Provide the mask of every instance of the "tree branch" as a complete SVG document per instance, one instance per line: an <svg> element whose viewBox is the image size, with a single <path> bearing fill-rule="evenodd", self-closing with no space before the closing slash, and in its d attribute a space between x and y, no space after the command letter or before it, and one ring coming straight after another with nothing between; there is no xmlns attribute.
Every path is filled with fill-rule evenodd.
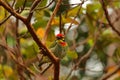
<svg viewBox="0 0 120 80"><path fill-rule="evenodd" d="M61 34L63 29L62 24L62 14L60 12L59 19L59 30Z"/></svg>
<svg viewBox="0 0 120 80"><path fill-rule="evenodd" d="M12 49L7 46L3 44L0 44L0 46L5 48L5 49L9 51L9 54L12 59L19 65L23 67L22 68L26 69L29 73L35 76L36 74L23 64L19 62L18 61L14 55L12 55L16 53L12 50Z"/></svg>
<svg viewBox="0 0 120 80"><path fill-rule="evenodd" d="M54 1L55 0L52 0L47 6L38 8L34 10L41 10L49 7Z"/></svg>
<svg viewBox="0 0 120 80"><path fill-rule="evenodd" d="M19 19L25 24L27 28L34 40L36 42L40 49L41 49L42 53L43 54L47 56L49 57L47 58L51 58L50 59L54 64L55 67L54 72L54 80L59 80L59 65L60 61L59 58L58 58L53 54L51 52L39 39L38 36L37 36L35 31L31 24L27 21L28 20L17 13L17 12L7 5L4 1L0 0L0 5L1 5L9 12L14 16ZM57 7L56 7L51 20L52 22L53 17L56 13L59 6L58 5L61 5L58 3L62 0L59 0L57 4L57 6ZM34 7L33 8L34 10Z"/></svg>
<svg viewBox="0 0 120 80"><path fill-rule="evenodd" d="M25 23L28 30L32 36L34 40L37 44L41 50L43 52L41 53L49 57L47 58L51 58L50 59L54 64L55 67L54 72L54 80L59 80L59 59L53 54L51 52L39 39L35 32L35 31L32 26L32 25L27 22L23 22Z"/></svg>
<svg viewBox="0 0 120 80"><path fill-rule="evenodd" d="M81 63L81 62L89 57L95 47L98 37L99 33L97 33L99 32L95 33L95 37L94 44L93 45L85 55L80 58L79 59L77 63L73 66L65 80L67 80L72 73L74 69L75 70Z"/></svg>
<svg viewBox="0 0 120 80"><path fill-rule="evenodd" d="M59 80L60 67L60 60L58 58L56 62L54 65L55 69L54 67L54 80Z"/></svg>
<svg viewBox="0 0 120 80"><path fill-rule="evenodd" d="M114 70L111 72L105 74L98 80L106 80L113 75L119 70L120 70L120 64L118 64L117 66L116 64L115 70Z"/></svg>
<svg viewBox="0 0 120 80"><path fill-rule="evenodd" d="M16 0L13 0L13 2L11 6L13 7L15 3Z"/></svg>
<svg viewBox="0 0 120 80"><path fill-rule="evenodd" d="M101 4L105 14L107 20L111 28L120 36L120 32L115 28L110 19L109 16L106 6L104 2L104 0L100 0Z"/></svg>
<svg viewBox="0 0 120 80"><path fill-rule="evenodd" d="M52 65L52 63L50 63L47 67L48 68L44 68L46 69L40 73L43 74L45 73L43 72L46 72Z"/></svg>
<svg viewBox="0 0 120 80"><path fill-rule="evenodd" d="M45 52L42 54L46 55L55 63L57 59L46 47L39 39L36 34L35 31L30 23L27 22L26 18L24 18L17 13L17 12L12 9L5 3L1 0L0 1L0 5L1 5L7 10L14 16L24 22L28 30L32 36L33 38L36 42L41 50L42 50Z"/></svg>
<svg viewBox="0 0 120 80"><path fill-rule="evenodd" d="M62 3L62 0L58 0L58 1L54 10L51 16L49 21L48 21L45 32L43 39L42 40L44 44L46 40L49 32L51 28L51 24L53 19L57 12L59 8L61 3Z"/></svg>
<svg viewBox="0 0 120 80"><path fill-rule="evenodd" d="M35 0L32 5L30 11L30 12L27 18L27 21L30 22L35 8L36 8L37 5L38 7L39 2L43 1L41 0Z"/></svg>
<svg viewBox="0 0 120 80"><path fill-rule="evenodd" d="M83 0L81 4L77 5L80 6L76 14L76 15L70 24L65 34L67 34L70 29L71 28L73 23L79 14L80 11L82 7L82 4L84 4L84 0Z"/></svg>
<svg viewBox="0 0 120 80"><path fill-rule="evenodd" d="M14 16L24 22L25 22L25 18L21 16L13 9L3 1L1 0L0 1L0 5L2 6L9 12Z"/></svg>
<svg viewBox="0 0 120 80"><path fill-rule="evenodd" d="M23 3L22 10L21 10L22 12L25 8L27 0L24 0L24 5Z"/></svg>
<svg viewBox="0 0 120 80"><path fill-rule="evenodd" d="M0 22L0 25L4 24L12 15L9 15L9 16L4 19L4 20Z"/></svg>

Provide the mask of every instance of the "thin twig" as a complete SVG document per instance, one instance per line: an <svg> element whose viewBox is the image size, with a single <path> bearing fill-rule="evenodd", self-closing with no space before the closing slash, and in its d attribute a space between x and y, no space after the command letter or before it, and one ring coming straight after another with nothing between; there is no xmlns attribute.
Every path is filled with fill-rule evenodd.
<svg viewBox="0 0 120 80"><path fill-rule="evenodd" d="M24 0L24 5L23 3L22 10L21 10L22 12L25 8L27 0Z"/></svg>
<svg viewBox="0 0 120 80"><path fill-rule="evenodd" d="M54 17L59 9L60 5L62 1L63 0L58 0L58 1L54 10L51 16L49 21L48 21L45 32L43 39L42 40L44 44L46 40L49 32L51 28L51 24Z"/></svg>
<svg viewBox="0 0 120 80"><path fill-rule="evenodd" d="M62 32L62 16L60 12L59 19L59 30L61 34Z"/></svg>
<svg viewBox="0 0 120 80"><path fill-rule="evenodd" d="M52 0L48 5L44 7L37 8L34 10L42 10L49 7L54 1L55 0Z"/></svg>
<svg viewBox="0 0 120 80"><path fill-rule="evenodd" d="M77 47L81 45L85 45L83 44L87 43L88 39L88 38L78 43L71 47L69 48L72 50L73 50Z"/></svg>
<svg viewBox="0 0 120 80"><path fill-rule="evenodd" d="M10 13L10 15L0 22L0 25L4 24L12 15Z"/></svg>
<svg viewBox="0 0 120 80"><path fill-rule="evenodd" d="M11 6L13 7L15 3L16 0L14 0Z"/></svg>
<svg viewBox="0 0 120 80"><path fill-rule="evenodd" d="M114 67L116 68L111 72L105 74L98 80L106 80L113 75L119 70L120 70L120 63Z"/></svg>
<svg viewBox="0 0 120 80"><path fill-rule="evenodd" d="M29 32L28 31L18 37L16 38L18 39L22 38L28 35Z"/></svg>
<svg viewBox="0 0 120 80"><path fill-rule="evenodd" d="M14 28L15 29L15 33L16 45L14 48L14 51L16 51L16 57L18 62L22 64L25 64L23 63L24 61L22 57L22 55L20 49L20 39L16 39L19 37L18 29L19 25L19 21L16 17L16 24ZM25 80L25 76L23 75L24 71L19 64L17 67L17 70L21 80L23 80L21 79Z"/></svg>
<svg viewBox="0 0 120 80"><path fill-rule="evenodd" d="M9 80L7 74L6 76L5 70L3 65L1 65L2 70L1 71L3 74L6 80Z"/></svg>
<svg viewBox="0 0 120 80"><path fill-rule="evenodd" d="M81 62L89 57L95 47L99 33L95 33L95 37L94 44L93 45L85 55L80 58L79 59L78 61L73 67L70 71L68 75L65 80L67 80L72 73L74 69L76 69L81 63Z"/></svg>
<svg viewBox="0 0 120 80"><path fill-rule="evenodd" d="M100 0L101 4L105 14L107 20L111 28L120 36L120 32L115 28L110 19L109 16L106 5L105 4L104 0Z"/></svg>
<svg viewBox="0 0 120 80"><path fill-rule="evenodd" d="M47 6L43 7L36 8L33 10L42 10L49 7L54 1L55 0L52 0ZM30 8L25 8L25 10L30 10Z"/></svg>
<svg viewBox="0 0 120 80"><path fill-rule="evenodd" d="M40 73L43 74L52 66L52 63L50 63L47 68L46 68Z"/></svg>
<svg viewBox="0 0 120 80"><path fill-rule="evenodd" d="M5 0L5 1L10 8L11 6L8 1L9 0Z"/></svg>
<svg viewBox="0 0 120 80"><path fill-rule="evenodd" d="M83 0L81 4L77 5L80 6L76 14L76 15L69 26L65 34L67 34L70 29L71 28L73 23L74 23L74 21L77 17L78 16L80 11L82 7L82 4L84 4L84 0Z"/></svg>
<svg viewBox="0 0 120 80"><path fill-rule="evenodd" d="M37 44L42 52L42 54L46 55L46 57L47 55L49 59L50 57L50 59L54 64L55 67L54 72L54 80L59 80L59 59L52 53L51 52L40 40L36 34L35 30L33 29L32 25L26 22L23 23L25 23L28 30L32 36L34 40Z"/></svg>
<svg viewBox="0 0 120 80"><path fill-rule="evenodd" d="M25 22L25 18L20 15L16 12L17 11L12 8L2 0L0 0L0 5L3 6L6 10L7 8L8 13L9 12L14 16L18 18L22 21Z"/></svg>
<svg viewBox="0 0 120 80"><path fill-rule="evenodd" d="M49 56L47 57L51 59L50 60L54 63L54 68L55 66L54 71L54 80L59 80L59 76L60 62L59 58L58 58L52 53L51 52L40 40L36 34L35 30L34 29L31 24L32 23L27 22L30 20L27 20L27 19L23 17L19 14L13 9L7 5L4 1L0 0L0 5L4 7L7 11L17 18L21 20L26 26L27 28L34 40L37 44L42 52L42 54L47 55L45 56ZM57 11L62 0L59 0L56 6L54 13L53 13L51 21L52 21L53 18Z"/></svg>
<svg viewBox="0 0 120 80"><path fill-rule="evenodd" d="M30 23L34 10L36 7L37 5L38 7L38 4L43 0L35 0L32 5L28 16L27 19L28 23Z"/></svg>
<svg viewBox="0 0 120 80"><path fill-rule="evenodd" d="M21 68L23 68L29 72L31 74L35 76L36 74L32 71L26 66L23 64L19 62L18 61L14 55L12 55L16 53L12 50L14 49L12 49L7 46L3 44L0 44L0 46L4 47L5 49L9 51L9 54L14 61L19 65L23 67Z"/></svg>

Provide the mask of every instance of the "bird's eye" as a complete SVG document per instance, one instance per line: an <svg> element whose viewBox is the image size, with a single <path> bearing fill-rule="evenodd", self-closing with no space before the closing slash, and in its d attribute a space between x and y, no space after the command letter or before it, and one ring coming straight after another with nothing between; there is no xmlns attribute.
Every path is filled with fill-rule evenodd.
<svg viewBox="0 0 120 80"><path fill-rule="evenodd" d="M57 37L58 40L62 38L58 37Z"/></svg>

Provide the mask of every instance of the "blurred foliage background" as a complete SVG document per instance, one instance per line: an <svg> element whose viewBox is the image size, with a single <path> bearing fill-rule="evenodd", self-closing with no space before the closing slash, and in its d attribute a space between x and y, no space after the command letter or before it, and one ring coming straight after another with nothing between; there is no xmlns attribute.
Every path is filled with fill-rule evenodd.
<svg viewBox="0 0 120 80"><path fill-rule="evenodd" d="M105 16L104 13L103 9L99 0L67 0L63 0L58 11L51 24L51 29L48 35L46 43L46 45L48 48L55 39L55 35L60 32L59 31L60 21L62 26L62 30L65 35L65 39L68 44L68 48L67 55L61 60L60 75L60 80L65 80L71 69L79 60L81 58L94 46L95 43L95 46L88 58L84 59L79 65L78 68L74 69L68 79L69 80L96 80L100 78L101 76L107 72L111 72L116 69L115 68L120 62L120 36L116 34L116 32L115 31L111 29ZM16 63L10 58L9 54L11 49L14 51L14 55L17 57L18 56L22 56L23 59L25 63L28 63L28 67L35 72L38 73L42 70L38 68L40 66L34 66L40 61L34 61L30 63L29 61L30 61L40 53L39 49L37 45L32 38L25 25L19 20L14 17L6 10L1 6L0 7L0 23L5 20L9 15L11 17L10 18L2 24L0 26L0 80L19 80L19 76L17 66L16 68ZM35 8L31 23L33 26L35 30L37 35L40 39L41 41L44 36L46 25L50 18L53 11L55 7L56 3L57 0L42 0L40 4ZM107 5L107 11L108 9L110 19L115 28L120 32L120 0L104 0L106 7ZM17 10L20 15L26 17L28 16L30 8L34 0L5 0L5 2L13 6L14 9ZM113 75L107 80L119 80L120 78L120 70L119 70ZM51 80L52 76L51 72L52 72L53 67L48 69L43 75L49 79L47 80ZM30 75L29 75L26 70L23 75L28 80ZM19 54L20 52L22 54L20 55ZM61 18L60 20L60 16L61 14ZM43 66L47 66L49 65L45 65ZM4 46L1 45L6 45Z"/></svg>

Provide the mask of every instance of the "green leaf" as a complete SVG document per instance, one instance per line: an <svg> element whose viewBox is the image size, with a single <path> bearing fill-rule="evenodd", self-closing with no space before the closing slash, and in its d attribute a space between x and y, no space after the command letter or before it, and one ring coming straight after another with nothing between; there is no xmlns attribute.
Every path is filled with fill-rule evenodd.
<svg viewBox="0 0 120 80"><path fill-rule="evenodd" d="M11 47L13 47L16 43L16 42L15 38L10 35L7 35L7 44Z"/></svg>
<svg viewBox="0 0 120 80"><path fill-rule="evenodd" d="M116 80L120 80L120 76L119 76L114 79ZM118 73L119 75L119 72Z"/></svg>
<svg viewBox="0 0 120 80"><path fill-rule="evenodd" d="M5 74L6 77L10 77L13 73L13 70L10 66L6 65L1 65L0 63L0 80L4 80L3 78ZM3 72L4 72L4 73L3 74ZM2 78L3 79L1 79L1 78Z"/></svg>
<svg viewBox="0 0 120 80"><path fill-rule="evenodd" d="M46 6L47 2L47 0L42 0L38 6L41 7Z"/></svg>
<svg viewBox="0 0 120 80"><path fill-rule="evenodd" d="M34 16L36 20L41 20L44 16L44 11L37 11L39 10L35 11L35 12Z"/></svg>
<svg viewBox="0 0 120 80"><path fill-rule="evenodd" d="M87 24L89 31L89 35L94 34L95 31L97 27L95 26L95 22L92 18L86 17L85 20Z"/></svg>
<svg viewBox="0 0 120 80"><path fill-rule="evenodd" d="M21 16L26 16L24 17L28 16L29 12L29 10L24 10L23 12L22 10Z"/></svg>
<svg viewBox="0 0 120 80"><path fill-rule="evenodd" d="M97 10L101 8L101 4L99 3L91 3L93 4L88 4L87 7L87 11L86 9L87 13L91 13L96 11Z"/></svg>
<svg viewBox="0 0 120 80"><path fill-rule="evenodd" d="M5 10L1 5L0 8L0 23L5 17Z"/></svg>
<svg viewBox="0 0 120 80"><path fill-rule="evenodd" d="M117 64L120 60L120 47L118 47L115 51L113 55L113 59Z"/></svg>
<svg viewBox="0 0 120 80"><path fill-rule="evenodd" d="M46 17L50 17L50 11L48 10L44 10L44 14Z"/></svg>
<svg viewBox="0 0 120 80"><path fill-rule="evenodd" d="M59 10L57 12L58 17L60 14L65 13L68 11L68 9L70 8L70 5L69 5L69 0L63 0L61 5L60 5ZM65 5L65 4L67 4ZM67 5L67 6L66 6Z"/></svg>
<svg viewBox="0 0 120 80"><path fill-rule="evenodd" d="M62 16L62 24L71 23L71 22L76 25L80 24L79 23L78 21L73 19L69 17L66 17ZM57 17L53 19L51 25L55 26L59 26L59 17Z"/></svg>
<svg viewBox="0 0 120 80"><path fill-rule="evenodd" d="M72 16L70 17L75 16L76 16L78 9L79 11L80 6L76 6L78 7L75 7L71 9L68 10L67 16L69 17ZM81 8L80 13L81 14L84 9L85 8Z"/></svg>
<svg viewBox="0 0 120 80"><path fill-rule="evenodd" d="M23 6L24 2L24 0L17 0L16 5L15 3L15 7L16 9Z"/></svg>
<svg viewBox="0 0 120 80"><path fill-rule="evenodd" d="M111 4L116 8L120 8L120 1L113 1Z"/></svg>
<svg viewBox="0 0 120 80"><path fill-rule="evenodd" d="M103 9L101 12L101 4L99 3L90 3L92 4L88 4L86 9L86 13L89 15L88 18L89 16L93 19L103 18L100 16L102 15L103 17Z"/></svg>
<svg viewBox="0 0 120 80"><path fill-rule="evenodd" d="M96 52L98 56L102 63L107 64L107 58L105 57L107 57L106 53L103 53L105 52L101 49L97 49Z"/></svg>
<svg viewBox="0 0 120 80"><path fill-rule="evenodd" d="M3 33L5 29L4 25L1 25L0 28L0 34L3 34ZM1 35L0 36L1 38Z"/></svg>
<svg viewBox="0 0 120 80"><path fill-rule="evenodd" d="M48 21L44 20L40 19L42 20L36 20L34 24L33 22L33 25L36 30L41 27L45 27L47 23L47 22Z"/></svg>
<svg viewBox="0 0 120 80"><path fill-rule="evenodd" d="M93 39L89 39L88 42L89 45L92 46L93 46L94 42Z"/></svg>
<svg viewBox="0 0 120 80"><path fill-rule="evenodd" d="M25 59L30 58L31 58L37 54L39 49L35 42L31 39L27 39L21 38L20 42L21 44L21 51Z"/></svg>

